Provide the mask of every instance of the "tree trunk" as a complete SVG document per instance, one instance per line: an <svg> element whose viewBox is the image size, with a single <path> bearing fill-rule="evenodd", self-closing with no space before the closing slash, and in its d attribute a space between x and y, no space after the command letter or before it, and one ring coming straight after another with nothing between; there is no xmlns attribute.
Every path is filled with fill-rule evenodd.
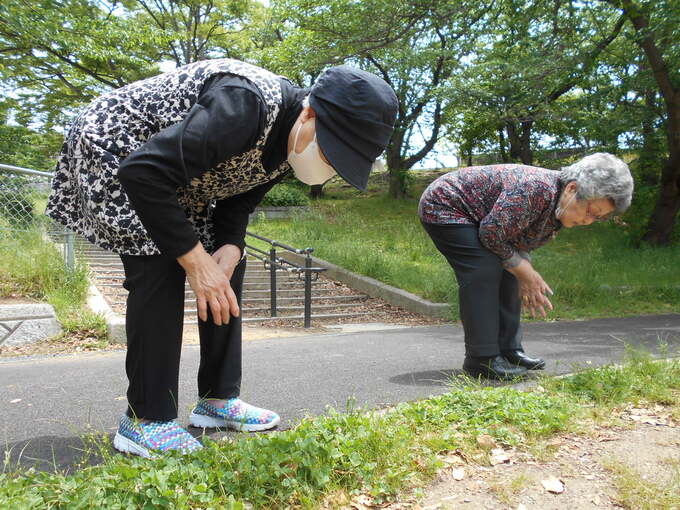
<svg viewBox="0 0 680 510"><path fill-rule="evenodd" d="M517 126L514 121L506 121L506 130L508 135L508 139L510 143L510 159L515 161L520 160L524 165L529 165L533 164L533 153L530 145L533 120L520 121L521 133L518 133Z"/></svg>
<svg viewBox="0 0 680 510"><path fill-rule="evenodd" d="M642 239L655 244L667 244L671 241L671 237L680 207L680 102L669 102L669 117L667 123L667 134L669 153L669 158L665 163L661 173L659 194L645 233Z"/></svg>
<svg viewBox="0 0 680 510"><path fill-rule="evenodd" d="M403 162L401 156L401 143L403 139L403 135L395 131L391 141L387 148L386 155L386 162L389 173L389 184L388 193L391 198L400 199L406 197L406 174L408 170L404 168Z"/></svg>
<svg viewBox="0 0 680 510"><path fill-rule="evenodd" d="M321 185L311 185L310 190L310 195L309 195L311 199L317 199L323 196L323 184L319 184Z"/></svg>
<svg viewBox="0 0 680 510"><path fill-rule="evenodd" d="M680 90L675 83L671 74L671 69L676 70L665 61L663 53L657 44L654 28L650 28L650 22L648 14L631 0L621 0L614 4L623 9L624 13L632 23L638 37L636 41L644 52L665 103L668 115L666 127L669 157L662 169L659 194L645 233L642 239L657 244L668 244L677 218L677 214L680 207Z"/></svg>
<svg viewBox="0 0 680 510"><path fill-rule="evenodd" d="M645 241L655 244L662 245L667 244L671 241L671 237L680 207L680 157L678 157L679 151L675 156L668 159L662 171L661 182L658 198L648 224L647 229L642 238Z"/></svg>
<svg viewBox="0 0 680 510"><path fill-rule="evenodd" d="M391 198L400 199L405 197L406 193L404 185L406 170L390 165L389 159L388 157L389 173L389 186L388 193ZM393 164L400 164L396 160Z"/></svg>
<svg viewBox="0 0 680 510"><path fill-rule="evenodd" d="M503 128L501 125L498 129L498 134L499 150L502 162L505 163L509 162L508 155L506 149L506 142Z"/></svg>

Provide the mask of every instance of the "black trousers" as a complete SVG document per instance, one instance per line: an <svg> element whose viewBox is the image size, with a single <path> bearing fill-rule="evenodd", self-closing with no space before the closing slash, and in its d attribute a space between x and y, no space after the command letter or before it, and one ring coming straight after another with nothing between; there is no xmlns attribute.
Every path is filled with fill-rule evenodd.
<svg viewBox="0 0 680 510"><path fill-rule="evenodd" d="M185 283L186 276L184 270L175 259L158 256L137 256L121 255L125 271L125 281L123 285L128 291L126 320L127 348L126 371L129 382L128 395L128 416L158 421L169 421L178 416L178 384L184 313ZM200 364L198 374L198 397L203 398L231 398L239 395L241 380L241 319L232 316L228 325L215 326L209 309L207 322L199 320L200 350ZM244 258L236 268L231 279L231 285L237 297L240 307L242 286L246 264Z"/></svg>
<svg viewBox="0 0 680 510"><path fill-rule="evenodd" d="M504 270L498 256L481 245L478 236L478 228L473 225L451 225L422 223L425 229L432 239L438 250L444 255L455 272L459 288L459 303L460 315L464 330L466 356L477 357L486 357L495 356L509 350L522 349L521 342L522 338L520 325L521 305L517 280L512 274Z"/></svg>

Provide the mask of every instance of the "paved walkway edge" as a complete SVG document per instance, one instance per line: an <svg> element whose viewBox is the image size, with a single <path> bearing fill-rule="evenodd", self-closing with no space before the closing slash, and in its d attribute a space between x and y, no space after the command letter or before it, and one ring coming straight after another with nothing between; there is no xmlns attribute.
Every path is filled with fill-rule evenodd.
<svg viewBox="0 0 680 510"><path fill-rule="evenodd" d="M445 318L450 318L450 305L446 303L433 303L407 291L389 285L372 278L354 273L348 270L316 257L312 257L313 265L317 267L322 267L326 269L325 274L329 277L365 293L374 298L380 298L392 305L400 307L413 312L434 317ZM286 252L280 254L280 257L297 264L304 265L305 256L298 254Z"/></svg>
<svg viewBox="0 0 680 510"><path fill-rule="evenodd" d="M108 340L112 343L127 344L125 328L125 319L114 312L110 307L100 292L95 285L91 284L88 291L87 304L92 311L103 316L106 322Z"/></svg>

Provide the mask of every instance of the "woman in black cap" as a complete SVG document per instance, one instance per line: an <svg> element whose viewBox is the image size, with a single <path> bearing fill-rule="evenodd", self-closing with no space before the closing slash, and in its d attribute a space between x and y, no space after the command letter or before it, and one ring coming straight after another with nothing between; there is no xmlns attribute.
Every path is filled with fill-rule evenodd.
<svg viewBox="0 0 680 510"><path fill-rule="evenodd" d="M390 87L374 74L342 65L326 70L311 89L298 88L285 79L258 67L230 59L219 59L191 64L161 75L140 81L101 96L82 112L71 127L60 155L46 214L101 247L120 254L125 268L125 287L129 292L126 312L128 405L113 443L121 451L147 456L153 451L176 450L186 452L200 448L200 443L176 423L179 364L183 323L185 277L197 296L201 357L198 378L198 402L191 414L191 424L200 427L228 427L248 431L271 429L280 421L276 413L247 404L239 399L241 375L241 327L239 305L245 267L244 240L248 217L269 189L291 170L306 184L322 184L335 174L364 191L372 165L389 141L396 115L397 99Z"/></svg>

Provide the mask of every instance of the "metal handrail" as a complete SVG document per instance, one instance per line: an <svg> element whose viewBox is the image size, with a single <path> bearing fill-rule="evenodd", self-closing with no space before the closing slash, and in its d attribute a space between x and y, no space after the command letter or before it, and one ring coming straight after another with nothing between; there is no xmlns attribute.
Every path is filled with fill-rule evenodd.
<svg viewBox="0 0 680 510"><path fill-rule="evenodd" d="M315 250L312 248L298 249L279 242L274 240L269 239L254 233L247 231L246 234L250 236L260 240L268 243L273 246L277 246L283 248L288 251L298 254L310 254Z"/></svg>
<svg viewBox="0 0 680 510"><path fill-rule="evenodd" d="M318 279L318 274L327 268L313 267L311 254L314 248L298 249L268 238L246 231L246 235L271 245L269 252L253 246L246 244L246 249L250 255L263 262L264 268L270 271L270 317L277 317L277 306L276 277L277 269L281 269L290 273L296 273L299 277L304 274L305 289L304 302L304 328L311 328L311 297L312 281ZM276 247L296 254L305 255L305 262L304 266L293 263L277 256Z"/></svg>
<svg viewBox="0 0 680 510"><path fill-rule="evenodd" d="M4 164L0 164L0 170L6 170L11 171L17 173L42 176L52 178L54 173L50 172L47 172L31 169L9 165Z"/></svg>

